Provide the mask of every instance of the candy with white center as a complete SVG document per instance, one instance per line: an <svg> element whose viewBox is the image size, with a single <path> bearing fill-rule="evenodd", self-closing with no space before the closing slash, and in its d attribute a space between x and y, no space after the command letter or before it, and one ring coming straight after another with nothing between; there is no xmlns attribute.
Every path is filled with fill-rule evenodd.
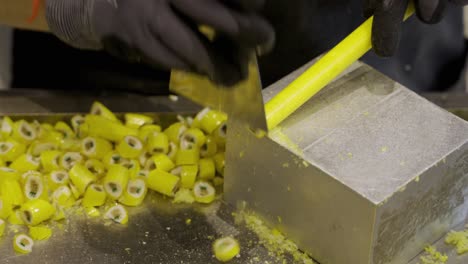
<svg viewBox="0 0 468 264"><path fill-rule="evenodd" d="M87 189L85 193L82 201L82 205L85 207L94 207L101 206L105 203L106 199L106 193L103 186L98 184L91 184Z"/></svg>
<svg viewBox="0 0 468 264"><path fill-rule="evenodd" d="M208 182L203 181L199 181L195 183L193 190L195 201L201 203L208 204L214 201L216 194L215 188Z"/></svg>
<svg viewBox="0 0 468 264"><path fill-rule="evenodd" d="M35 140L37 136L37 133L35 129L28 123L24 120L20 120L14 123L12 132L11 137L15 140L21 143L28 144Z"/></svg>
<svg viewBox="0 0 468 264"><path fill-rule="evenodd" d="M127 206L137 206L141 204L146 196L147 192L147 188L146 184L144 180L140 178L137 179L129 180L127 187L121 198L120 197L119 202Z"/></svg>
<svg viewBox="0 0 468 264"><path fill-rule="evenodd" d="M88 186L92 183L94 183L97 179L97 177L87 169L84 165L80 164L75 164L69 172L69 177L74 186L76 187L79 193L79 194L83 194Z"/></svg>
<svg viewBox="0 0 468 264"><path fill-rule="evenodd" d="M213 244L213 249L215 256L219 261L223 262L227 262L231 260L235 257L240 253L240 246L237 240L230 236L226 237L224 237L216 240Z"/></svg>
<svg viewBox="0 0 468 264"><path fill-rule="evenodd" d="M64 170L56 170L58 171L53 171L47 175L47 182L50 190L54 190L61 186L66 185L69 183L69 173Z"/></svg>
<svg viewBox="0 0 468 264"><path fill-rule="evenodd" d="M169 149L169 137L164 133L156 133L158 132L148 135L146 149L148 153L153 154L164 154L168 153Z"/></svg>
<svg viewBox="0 0 468 264"><path fill-rule="evenodd" d="M123 193L123 192L127 186L129 176L128 175L128 170L124 167L120 165L112 165L109 169L103 181L104 188L110 198L114 200L118 199Z"/></svg>
<svg viewBox="0 0 468 264"><path fill-rule="evenodd" d="M121 205L117 204L118 205L113 206L107 210L105 214L105 218L109 219L117 223L123 224L127 224L128 220L128 214L125 208Z"/></svg>
<svg viewBox="0 0 468 264"><path fill-rule="evenodd" d="M143 151L143 145L139 139L140 138L138 138L134 136L127 136L117 145L116 149L119 154L123 157L129 159L134 159L139 157Z"/></svg>
<svg viewBox="0 0 468 264"><path fill-rule="evenodd" d="M34 245L34 241L28 236L24 234L18 234L14 236L13 241L13 247L16 252L22 254L27 254L31 252Z"/></svg>
<svg viewBox="0 0 468 264"><path fill-rule="evenodd" d="M112 144L108 141L107 140L95 137L88 137L84 139L83 139L81 143L81 153L87 157L90 158L101 158L103 157L112 150Z"/></svg>
<svg viewBox="0 0 468 264"><path fill-rule="evenodd" d="M60 160L60 166L65 169L68 170L70 170L73 166L82 162L83 160L83 158L81 154L77 152L67 152L65 153L64 153Z"/></svg>
<svg viewBox="0 0 468 264"><path fill-rule="evenodd" d="M39 224L45 221L50 219L55 213L55 207L48 202L40 199L35 199L37 200L32 200L28 201L21 206L21 212L22 220L28 225L34 226Z"/></svg>

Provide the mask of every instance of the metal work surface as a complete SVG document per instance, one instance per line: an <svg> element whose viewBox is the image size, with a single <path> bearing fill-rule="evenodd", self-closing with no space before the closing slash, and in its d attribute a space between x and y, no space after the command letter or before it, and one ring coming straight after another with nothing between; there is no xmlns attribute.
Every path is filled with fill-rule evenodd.
<svg viewBox="0 0 468 264"><path fill-rule="evenodd" d="M265 138L259 139L232 121L229 125L229 135L227 145L225 195L228 202L244 200L274 226L285 233L303 249L323 263L345 264L350 263L405 263L415 257L426 244L437 240L456 224L465 221L468 210L467 196L468 176L467 164L468 146L468 123L434 105L367 66L360 65L333 83L313 98ZM286 85L286 81L267 89L265 101Z"/></svg>
<svg viewBox="0 0 468 264"><path fill-rule="evenodd" d="M158 195L149 195L144 204L137 208L129 208L129 222L127 226L123 226L104 221L101 217L88 219L82 213L73 213L62 226L53 226L54 233L48 241L35 242L33 253L20 256L13 251L12 244L13 231L9 230L7 236L0 239L0 264L15 264L42 263L46 264L73 263L79 264L92 263L112 264L117 263L160 263L169 264L184 263L189 264L212 263L218 263L214 257L211 249L213 241L221 236L231 235L235 236L243 246L239 258L234 259L231 263L266 263L281 263L273 257L269 256L269 252L259 245L256 236L240 225L234 225L234 220L231 214L232 209L223 202L216 202L210 206L184 205L175 205ZM28 231L23 226L19 230ZM190 225L186 222L190 218Z"/></svg>
<svg viewBox="0 0 468 264"><path fill-rule="evenodd" d="M32 254L25 256L16 255L12 249L11 241L12 231L7 231L9 235L0 239L0 263L19 263L23 264L36 263L154 263L217 263L212 255L211 246L212 241L222 235L234 235L240 240L242 249L240 257L231 263L283 263L271 256L267 250L258 244L258 238L242 225L234 225L232 214L233 208L222 202L218 202L208 207L175 205L157 195L148 198L144 206L130 210L130 218L128 226L124 227L114 224L109 225L101 219L89 219L79 214L74 215L62 227L56 226L52 237L49 241L37 242ZM199 107L189 103L181 98L175 102L165 97L145 97L128 95L120 96L88 96L46 93L30 93L26 96L19 94L8 94L0 97L0 114L23 113L54 113L87 112L93 100L97 99L109 105L111 109L120 112L197 112ZM439 248L450 255L449 264L468 264L468 256L457 258L453 252L449 252L450 248L443 246ZM348 217L359 212L349 207L349 215L339 209L337 204L335 209L338 217ZM323 195L327 190L323 184L323 192L314 194L308 186L297 186L313 195ZM289 191L287 185L284 190L275 194L279 199ZM264 178L261 183L267 190L272 183ZM298 200L290 204L291 211L303 201ZM274 226L281 227L278 223L285 219L278 219ZM331 233L336 229L341 226L332 226ZM186 219L191 219L191 224L187 226ZM335 237L339 241L344 237ZM417 264L416 258L411 264ZM250 170L249 175L256 172ZM313 237L319 240L323 237ZM294 263L291 259L287 263ZM348 250L343 249L343 254Z"/></svg>
<svg viewBox="0 0 468 264"><path fill-rule="evenodd" d="M243 225L234 225L233 208L222 201L217 201L209 206L195 205L177 205L152 192L146 199L144 204L137 208L129 208L129 223L125 227L99 218L88 218L83 211L72 212L65 222L53 225L53 236L47 241L36 241L33 252L27 255L19 255L14 252L12 245L12 239L16 231L28 233L25 226L7 226L4 237L0 238L0 263L9 264L48 263L52 264L67 263L109 263L159 263L163 264L182 263L218 263L212 254L212 244L214 240L223 236L231 235L237 238L241 245L241 255L230 263L283 263L258 243L258 238ZM182 99L175 101L162 97L116 96L111 97L81 96L69 96L51 93L37 93L24 96L7 94L0 97L0 115L11 115L32 120L55 122L65 117L71 117L65 113L87 112L93 100L99 100L117 112L146 112L155 111L160 114L151 114L164 126L176 121L176 113L196 113L200 108ZM290 255L284 259L291 259Z"/></svg>

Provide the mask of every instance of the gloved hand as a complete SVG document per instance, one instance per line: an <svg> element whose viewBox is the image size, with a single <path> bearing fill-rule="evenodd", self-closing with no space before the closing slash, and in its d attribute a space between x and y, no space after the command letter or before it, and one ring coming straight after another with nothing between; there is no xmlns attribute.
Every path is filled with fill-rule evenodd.
<svg viewBox="0 0 468 264"><path fill-rule="evenodd" d="M367 17L374 15L374 18L372 32L372 43L374 52L378 55L384 57L389 57L393 55L398 47L404 14L410 0L364 0L364 15ZM415 0L416 12L419 19L423 22L429 24L437 23L442 19L445 7L450 2L459 5L468 5L468 0Z"/></svg>
<svg viewBox="0 0 468 264"><path fill-rule="evenodd" d="M264 0L104 0L47 0L46 17L51 31L61 39L73 46L85 49L104 49L116 56L130 61L143 62L159 68L187 70L203 74L220 83L230 85L246 77L247 73L247 51L262 45L271 48L274 42L274 30L269 24L255 12L263 6ZM217 37L212 41L199 32L198 25L205 25L214 29Z"/></svg>

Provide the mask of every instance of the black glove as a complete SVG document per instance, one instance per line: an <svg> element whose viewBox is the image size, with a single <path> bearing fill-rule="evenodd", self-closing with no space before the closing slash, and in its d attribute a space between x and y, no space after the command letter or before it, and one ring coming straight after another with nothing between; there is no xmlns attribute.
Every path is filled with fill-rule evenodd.
<svg viewBox="0 0 468 264"><path fill-rule="evenodd" d="M263 0L102 0L48 0L46 12L47 21L52 32L67 43L78 48L89 49L104 49L116 56L131 61L143 62L159 68L188 70L206 75L215 81L230 85L246 77L247 52L259 46L271 48L274 42L274 32L271 26L255 12L263 6ZM199 25L206 25L216 30L216 38L211 41L197 30Z"/></svg>
<svg viewBox="0 0 468 264"><path fill-rule="evenodd" d="M393 55L398 47L404 14L410 0L364 0L364 15L367 17L374 15L374 18L372 32L372 41L373 49L377 55L384 57L388 57ZM468 0L415 0L416 12L419 19L423 22L429 24L438 23L442 18L446 6L449 2L460 5L468 5Z"/></svg>

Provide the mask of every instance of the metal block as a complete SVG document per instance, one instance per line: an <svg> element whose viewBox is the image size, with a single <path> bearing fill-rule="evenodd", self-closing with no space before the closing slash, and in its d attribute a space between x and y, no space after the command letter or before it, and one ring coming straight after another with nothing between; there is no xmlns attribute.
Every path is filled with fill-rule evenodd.
<svg viewBox="0 0 468 264"><path fill-rule="evenodd" d="M407 263L419 253L426 244L436 241L453 226L465 220L468 209L468 123L429 102L411 91L365 65L358 63L346 74L328 86L266 137L258 138L234 122L229 124L226 160L225 193L226 200L235 204L243 201L270 224L286 234L302 248L323 264L395 264ZM300 70L264 91L264 100L267 101L298 74Z"/></svg>

